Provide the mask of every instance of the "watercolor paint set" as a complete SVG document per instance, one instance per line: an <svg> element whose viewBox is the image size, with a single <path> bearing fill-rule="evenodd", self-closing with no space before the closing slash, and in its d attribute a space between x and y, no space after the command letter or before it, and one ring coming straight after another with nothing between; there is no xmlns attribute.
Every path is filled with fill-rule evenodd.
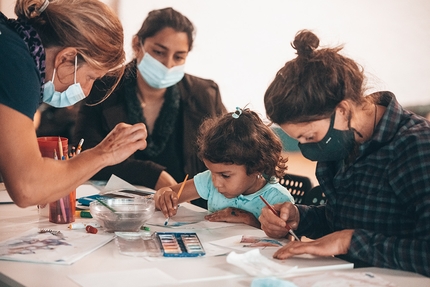
<svg viewBox="0 0 430 287"><path fill-rule="evenodd" d="M205 255L205 251L196 233L189 233L161 232L157 232L156 235L160 242L161 247L163 256L168 257L196 257Z"/></svg>
<svg viewBox="0 0 430 287"><path fill-rule="evenodd" d="M205 255L205 251L196 233L164 232L155 232L151 234L149 231L143 231L141 232L115 232L115 241L120 253L124 255L133 256L156 257L162 256L167 257L196 257Z"/></svg>

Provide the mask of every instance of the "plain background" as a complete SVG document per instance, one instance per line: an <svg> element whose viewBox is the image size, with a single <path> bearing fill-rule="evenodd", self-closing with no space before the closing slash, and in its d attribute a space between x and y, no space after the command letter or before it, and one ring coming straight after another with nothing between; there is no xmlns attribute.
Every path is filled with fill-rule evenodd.
<svg viewBox="0 0 430 287"><path fill-rule="evenodd" d="M188 17L196 27L196 35L194 47L187 58L186 72L198 76L215 80L220 86L222 98L229 111L247 105L265 117L263 99L264 93L276 73L285 62L296 57L290 45L297 31L307 29L314 31L321 40L320 44L330 46L344 44L344 54L351 57L363 66L369 79L369 85L374 90L389 90L395 93L401 104L406 105L430 104L430 1L424 0L251 0L103 0L116 10L123 24L125 32L125 44L128 60L132 59L131 38L138 30L150 10L168 7L172 7ZM13 13L14 0L0 0L0 9L10 17L15 17Z"/></svg>
<svg viewBox="0 0 430 287"><path fill-rule="evenodd" d="M364 67L371 90L389 90L395 93L400 103L405 106L430 104L430 0L217 0L102 0L117 11L123 24L125 33L125 47L128 60L132 60L131 38L138 30L149 11L166 7L172 7L188 17L196 27L196 36L193 49L188 56L186 64L186 72L200 77L213 79L219 84L223 101L230 112L237 106L242 107L247 106L259 112L265 118L263 99L265 91L279 69L288 61L295 57L294 50L289 46L298 30L307 29L314 31L321 40L320 45L336 46L344 44L343 53L355 60ZM314 174L315 163L303 158L299 152L290 152L286 153L289 158L289 173L309 176L315 186L317 182ZM11 18L15 18L13 11L15 0L0 0L0 10Z"/></svg>

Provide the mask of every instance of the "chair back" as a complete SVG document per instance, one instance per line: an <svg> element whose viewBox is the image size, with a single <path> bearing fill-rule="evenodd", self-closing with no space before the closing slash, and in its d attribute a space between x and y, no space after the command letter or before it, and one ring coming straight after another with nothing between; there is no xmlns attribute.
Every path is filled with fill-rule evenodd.
<svg viewBox="0 0 430 287"><path fill-rule="evenodd" d="M304 176L297 175L291 174L287 174L282 178L280 179L279 183L288 189L290 193L293 197L295 201L295 203L299 204L303 204L303 201L306 193L312 188L312 184L310 179L308 177Z"/></svg>
<svg viewBox="0 0 430 287"><path fill-rule="evenodd" d="M319 185L312 188L312 189L307 192L302 202L302 204L307 205L321 205L326 203L328 201L327 200Z"/></svg>

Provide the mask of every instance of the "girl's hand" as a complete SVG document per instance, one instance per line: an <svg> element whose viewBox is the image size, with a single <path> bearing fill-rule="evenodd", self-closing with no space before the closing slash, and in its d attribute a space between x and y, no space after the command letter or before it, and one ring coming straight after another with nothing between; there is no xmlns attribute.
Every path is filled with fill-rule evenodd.
<svg viewBox="0 0 430 287"><path fill-rule="evenodd" d="M296 206L290 202L286 202L282 204L276 204L273 206L275 210L279 212L279 216L275 215L268 207L264 207L259 218L261 224L261 228L266 234L268 236L272 238L284 238L288 235L288 231L286 227L287 223L293 230L297 228L300 218L298 210Z"/></svg>
<svg viewBox="0 0 430 287"><path fill-rule="evenodd" d="M216 222L242 223L250 225L255 227L260 228L260 224L253 214L241 209L230 207L229 207L222 210L217 211L211 214L205 216L205 219L209 221Z"/></svg>
<svg viewBox="0 0 430 287"><path fill-rule="evenodd" d="M175 215L176 215L177 211L178 201L177 194L169 187L165 187L160 189L159 189L154 196L155 206L158 210L161 210L163 214L167 217L171 217Z"/></svg>
<svg viewBox="0 0 430 287"><path fill-rule="evenodd" d="M321 256L331 256L335 255L346 254L350 245L351 240L354 230L349 229L336 232L330 234L313 241L308 242L296 241L289 242L289 243L278 250L274 253L273 257L277 259L285 259L291 257L295 255L306 254Z"/></svg>

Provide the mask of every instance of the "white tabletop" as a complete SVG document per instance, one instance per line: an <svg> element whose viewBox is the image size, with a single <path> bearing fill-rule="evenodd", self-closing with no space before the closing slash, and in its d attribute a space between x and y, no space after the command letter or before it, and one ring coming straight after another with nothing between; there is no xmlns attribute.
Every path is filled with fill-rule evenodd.
<svg viewBox="0 0 430 287"><path fill-rule="evenodd" d="M226 262L226 256L208 256L197 258L157 258L153 260L149 260L143 257L133 257L120 254L115 243L111 242L87 255L71 265L42 264L7 261L0 260L0 286L64 286L81 286L73 278L86 276L99 278L101 283L110 276L128 278L136 276L135 286L149 286L142 281L142 276L154 276L158 271L176 280L173 285L194 286L250 286L253 278L241 269ZM298 257L286 260L281 262L291 266L298 266L303 272L298 272L296 276L303 276L303 274L314 274L318 272L331 272L336 271L353 273L370 272L400 286L430 286L430 279L413 273L376 268L353 269L351 264L335 257L303 258ZM60 225L49 223L46 217L39 217L36 207L22 209L13 204L0 204L0 241L6 240L32 228L49 228L58 230L67 229L67 225ZM241 224L228 227L200 230L186 230L197 233L203 243L239 235L265 236L263 231ZM270 250L261 251L269 258L274 249ZM75 221L89 222L94 220L80 218ZM186 208L199 209L193 205L184 204ZM184 231L179 229L165 229L169 231ZM170 284L159 284L164 287ZM152 282L150 286L157 286ZM162 227L156 231L162 231Z"/></svg>

